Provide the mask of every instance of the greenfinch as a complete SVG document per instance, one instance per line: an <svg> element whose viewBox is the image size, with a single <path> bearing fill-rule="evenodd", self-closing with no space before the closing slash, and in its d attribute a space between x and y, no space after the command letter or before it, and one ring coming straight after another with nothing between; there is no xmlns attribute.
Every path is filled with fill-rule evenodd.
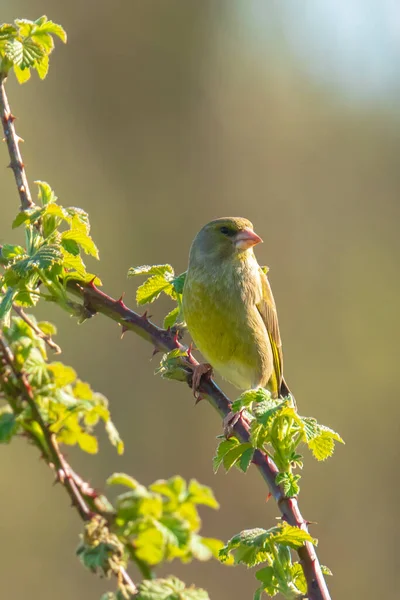
<svg viewBox="0 0 400 600"><path fill-rule="evenodd" d="M282 346L275 303L267 276L257 262L252 248L263 240L254 232L252 223L246 219L238 217L228 217L214 220L205 225L196 236L190 249L189 264L184 285L182 303L183 315L194 343L212 367L225 379L238 388L243 390L266 387L274 397L285 396L290 393L283 379L283 365Z"/></svg>

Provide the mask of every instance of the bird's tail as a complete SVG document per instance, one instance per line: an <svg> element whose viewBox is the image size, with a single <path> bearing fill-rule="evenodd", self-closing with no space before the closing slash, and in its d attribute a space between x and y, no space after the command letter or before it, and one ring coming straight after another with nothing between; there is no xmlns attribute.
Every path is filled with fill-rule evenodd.
<svg viewBox="0 0 400 600"><path fill-rule="evenodd" d="M279 392L280 397L285 398L289 397L293 400L294 408L297 408L297 404L295 398L293 394L290 390L284 378L282 376L282 380Z"/></svg>

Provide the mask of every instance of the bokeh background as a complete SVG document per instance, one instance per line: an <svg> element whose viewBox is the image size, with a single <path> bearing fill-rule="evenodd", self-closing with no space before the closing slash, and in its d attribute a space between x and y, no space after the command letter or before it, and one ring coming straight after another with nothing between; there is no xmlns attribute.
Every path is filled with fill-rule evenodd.
<svg viewBox="0 0 400 600"><path fill-rule="evenodd" d="M300 503L305 517L316 522L311 531L319 540L319 558L335 573L329 583L333 598L348 600L396 596L397 576L399 418L398 365L400 134L400 5L394 0L265 1L261 0L84 0L2 0L1 21L46 15L66 28L69 38L67 47L57 46L46 82L34 78L21 88L10 78L8 88L30 180L49 180L63 204L80 206L90 212L93 234L101 253L101 263L89 265L102 277L107 292L117 296L124 290L133 307L135 282L125 278L130 265L170 262L178 272L185 271L189 246L197 230L210 219L230 214L249 217L266 242L256 250L260 263L269 265L284 343L286 376L302 411L339 431L348 443L323 465L306 456ZM101 490L111 471L128 471L144 484L178 473L212 486L221 505L219 513L203 509L203 533L226 539L243 528L273 525L278 512L273 502L266 503L266 488L256 472L213 475L211 461L221 427L220 419L205 402L195 408L187 387L152 376L157 361L150 362L151 347L129 333L121 342L119 329L100 315L81 326L55 308L45 307L40 313L57 322L64 360L110 399L114 419L126 442L126 453L120 459L102 436L101 452L93 458L68 450L73 465ZM52 487L52 476L31 447L18 440L1 449L0 508L0 574L2 597L12 600L96 599L114 584L100 580L84 570L74 556L81 524L60 487ZM256 585L253 572L238 567L229 569L215 563L169 564L160 574L175 573L187 582L206 587L214 600L251 598ZM19 206L11 172L4 168L0 177L1 210L0 240L11 243L21 238L9 225ZM158 322L169 307L163 301L150 310ZM9 163L5 146L1 146L0 164Z"/></svg>

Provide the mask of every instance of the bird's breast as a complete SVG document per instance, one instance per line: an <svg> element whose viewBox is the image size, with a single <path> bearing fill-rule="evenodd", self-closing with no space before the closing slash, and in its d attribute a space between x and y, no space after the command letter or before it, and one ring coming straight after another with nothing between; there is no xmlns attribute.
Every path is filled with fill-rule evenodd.
<svg viewBox="0 0 400 600"><path fill-rule="evenodd" d="M227 380L240 389L247 389L267 384L272 372L272 353L268 335L263 321L256 307L257 288L242 277L229 273L211 273L188 272L183 295L183 312L190 333L196 346L215 370Z"/></svg>

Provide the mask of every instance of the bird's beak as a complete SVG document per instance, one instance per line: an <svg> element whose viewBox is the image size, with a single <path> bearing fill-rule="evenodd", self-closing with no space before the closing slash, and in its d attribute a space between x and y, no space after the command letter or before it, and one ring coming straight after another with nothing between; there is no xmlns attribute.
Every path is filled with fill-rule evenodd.
<svg viewBox="0 0 400 600"><path fill-rule="evenodd" d="M245 250L254 246L259 243L262 243L263 241L253 230L249 228L245 228L238 233L235 237L235 246L240 250Z"/></svg>

